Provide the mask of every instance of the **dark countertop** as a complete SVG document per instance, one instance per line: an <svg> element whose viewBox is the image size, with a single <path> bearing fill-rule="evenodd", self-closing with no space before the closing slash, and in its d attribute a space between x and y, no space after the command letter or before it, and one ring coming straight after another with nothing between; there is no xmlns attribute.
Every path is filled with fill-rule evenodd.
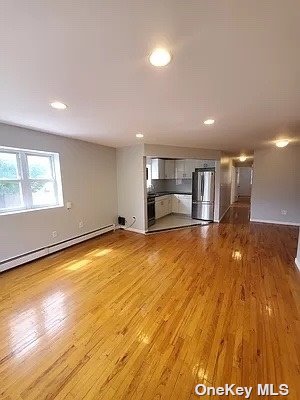
<svg viewBox="0 0 300 400"><path fill-rule="evenodd" d="M177 194L188 195L192 195L192 193L190 192L183 192L175 191L177 192L171 191L173 192L163 192L151 193L147 193L148 196L158 197L168 195Z"/></svg>

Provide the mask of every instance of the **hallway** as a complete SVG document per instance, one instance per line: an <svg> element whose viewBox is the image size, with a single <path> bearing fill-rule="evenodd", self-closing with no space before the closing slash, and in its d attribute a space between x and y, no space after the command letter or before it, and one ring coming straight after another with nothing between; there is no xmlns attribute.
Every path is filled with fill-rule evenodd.
<svg viewBox="0 0 300 400"><path fill-rule="evenodd" d="M0 333L0 351L1 397L7 399L81 399L186 400L196 399L193 388L199 383L215 386L233 383L238 385L256 387L257 383L288 384L290 389L289 400L296 400L300 389L299 365L300 361L299 302L300 275L294 264L298 230L293 227L265 224L253 224L248 221L249 205L237 203L229 211L221 223L146 236L120 230L91 240L46 258L1 274Z"/></svg>

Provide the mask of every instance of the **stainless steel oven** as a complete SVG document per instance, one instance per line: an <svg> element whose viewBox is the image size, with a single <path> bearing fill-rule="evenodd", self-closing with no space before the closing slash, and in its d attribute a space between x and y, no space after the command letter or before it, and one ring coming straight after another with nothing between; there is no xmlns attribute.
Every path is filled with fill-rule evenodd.
<svg viewBox="0 0 300 400"><path fill-rule="evenodd" d="M151 195L148 195L147 198L147 209L148 223L148 227L154 224L155 222L155 196Z"/></svg>

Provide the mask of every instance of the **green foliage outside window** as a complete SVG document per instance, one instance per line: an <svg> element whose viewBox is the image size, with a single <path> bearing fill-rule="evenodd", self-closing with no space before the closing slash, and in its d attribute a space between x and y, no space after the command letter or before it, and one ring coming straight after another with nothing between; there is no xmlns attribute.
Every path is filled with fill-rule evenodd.
<svg viewBox="0 0 300 400"><path fill-rule="evenodd" d="M16 166L12 163L6 161L0 160L0 178L13 179L17 177ZM13 195L19 193L19 187L16 183L12 182L8 182L0 181L0 195ZM31 175L32 179L36 178L43 175L45 171L45 167L37 165L34 165L31 169ZM44 184L38 181L33 181L31 185L32 192L37 192L42 188Z"/></svg>

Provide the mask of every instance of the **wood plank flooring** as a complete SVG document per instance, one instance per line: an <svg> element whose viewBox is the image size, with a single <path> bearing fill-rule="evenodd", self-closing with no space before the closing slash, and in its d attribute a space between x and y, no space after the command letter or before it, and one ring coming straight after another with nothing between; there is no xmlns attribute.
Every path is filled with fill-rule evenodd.
<svg viewBox="0 0 300 400"><path fill-rule="evenodd" d="M293 227L248 223L248 206L237 206L228 212L222 223L145 236L123 231L110 233L1 275L0 336L0 399L105 399L149 399L187 400L196 399L194 388L197 383L217 386L229 383L255 387L257 383L289 384L289 400L300 399L300 340L299 323L300 275L294 264L298 231ZM259 398L254 394L251 399Z"/></svg>

